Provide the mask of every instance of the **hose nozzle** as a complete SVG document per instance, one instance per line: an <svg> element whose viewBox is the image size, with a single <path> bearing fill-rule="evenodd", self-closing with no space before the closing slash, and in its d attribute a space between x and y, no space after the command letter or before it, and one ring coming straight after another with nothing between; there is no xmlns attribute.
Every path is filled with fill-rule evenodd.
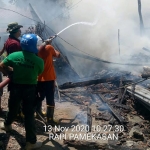
<svg viewBox="0 0 150 150"><path fill-rule="evenodd" d="M55 35L50 37L49 39L52 40L57 37L57 34L55 34Z"/></svg>
<svg viewBox="0 0 150 150"><path fill-rule="evenodd" d="M46 44L50 44L51 43L53 39L57 37L57 33L56 35L50 37L46 40L43 42Z"/></svg>

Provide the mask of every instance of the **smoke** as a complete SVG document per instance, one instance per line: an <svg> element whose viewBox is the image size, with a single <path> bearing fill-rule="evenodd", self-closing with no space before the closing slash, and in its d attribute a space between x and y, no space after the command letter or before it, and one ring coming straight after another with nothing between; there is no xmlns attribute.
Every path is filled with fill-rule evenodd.
<svg viewBox="0 0 150 150"><path fill-rule="evenodd" d="M101 1L97 0L98 1L86 0L88 1L83 1L79 4L77 8L70 11L70 19L64 22L65 23L61 22L62 29L68 25L65 24L71 24L78 21L82 21L93 22L97 19L99 20L97 24L91 27L79 25L80 26L75 26L67 30L63 33L60 36L73 45L78 48L89 54L100 58L108 61L124 63L133 63L135 64L142 63L138 60L134 60L130 61L129 58L140 53L145 53L141 48L145 46L149 48L150 47L149 42L149 34L147 29L144 36L140 37L140 25L138 11L138 7L137 0L130 1L130 3L125 0L120 1L112 0L108 1L102 0ZM71 61L72 65L77 66L83 66L81 70L86 68L88 69L88 73L101 68L99 63L90 62L93 66L89 67L87 60L82 61L78 58L79 61L73 62ZM144 23L145 27L148 27L149 23L148 19L149 13L148 8L150 1L142 1L142 11ZM139 69L138 67L128 66L127 65L123 66L119 65L119 66L108 64L107 67L114 67L130 71L134 70ZM118 28L120 31L120 54L119 56L118 33ZM58 21L59 23L59 19L57 19L52 22L53 27ZM73 50L78 51L70 47L69 51ZM66 48L67 44L63 43ZM57 30L55 27L55 31Z"/></svg>
<svg viewBox="0 0 150 150"><path fill-rule="evenodd" d="M0 34L1 38L0 43L0 49L2 48L4 44L8 37L9 33L6 32L7 27L9 23L16 22L18 22L18 24L23 25L24 28L22 28L22 32L24 32L27 28L33 24L33 23L34 22L29 19L25 17L23 17L24 15L27 16L31 17L31 16L30 12L15 6L5 2L6 3L1 3L4 4L0 6L0 21L1 19L0 28Z"/></svg>
<svg viewBox="0 0 150 150"><path fill-rule="evenodd" d="M0 3L3 8L5 5L6 4L2 1L4 0L0 0Z"/></svg>
<svg viewBox="0 0 150 150"><path fill-rule="evenodd" d="M12 6L18 8L14 10L20 9L22 13L27 14L31 17L30 12L28 8L28 2L33 6L43 22L45 22L56 34L68 26L77 22L90 22L92 23L98 20L97 24L93 26L79 25L73 26L62 32L59 36L69 43L74 46L72 47L62 40L58 38L57 39L68 51L79 52L79 50L73 48L76 47L82 51L91 55L108 61L124 63L130 63L129 57L142 53L146 55L150 55L142 50L143 47L150 48L150 44L149 40L150 36L150 21L149 16L150 14L149 9L150 1L146 0L142 2L142 12L145 30L144 36L140 36L140 24L138 10L138 4L137 0L128 1L126 0L108 0L110 1L102 0L67 0L63 1L57 0L46 0L42 1L30 0L23 1L19 0L16 0L16 3ZM103 67L113 67L125 70L132 70L133 67L117 65L106 64L99 62L95 62L91 60L83 59L74 56L75 59L69 59L69 53L67 53L68 58L71 64L80 75L83 76L92 74L94 71L103 69ZM23 24L29 24L33 23L32 21L23 17L15 17L15 21L17 21ZM120 54L119 56L118 33L118 28L120 31ZM131 62L136 64L141 62L136 60L132 60ZM14 20L14 17L10 17L4 19L9 20ZM133 68L136 69L136 67Z"/></svg>

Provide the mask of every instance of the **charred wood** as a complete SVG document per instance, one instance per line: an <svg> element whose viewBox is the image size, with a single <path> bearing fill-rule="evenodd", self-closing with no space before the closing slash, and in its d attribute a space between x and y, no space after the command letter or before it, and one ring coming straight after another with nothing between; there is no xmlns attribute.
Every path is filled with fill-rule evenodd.
<svg viewBox="0 0 150 150"><path fill-rule="evenodd" d="M108 89L111 90L113 88L107 83L103 83L103 86Z"/></svg>
<svg viewBox="0 0 150 150"><path fill-rule="evenodd" d="M68 144L66 145L77 148L79 150L84 150L82 149L87 150L93 150L96 149L94 150L98 149L105 150L106 149L106 145L104 144L101 145L95 142L90 142L82 141L68 140L64 140L64 144Z"/></svg>
<svg viewBox="0 0 150 150"><path fill-rule="evenodd" d="M58 90L60 91L68 93L78 93L76 94L83 93L87 93L87 90L84 88L76 88L74 89L68 89Z"/></svg>
<svg viewBox="0 0 150 150"><path fill-rule="evenodd" d="M90 94L92 93L89 94L91 98L93 101L94 102L96 102L96 97L97 99L96 94Z"/></svg>
<svg viewBox="0 0 150 150"><path fill-rule="evenodd" d="M100 113L94 117L96 118L94 119L98 120L101 119L99 120L104 120L109 121L112 117L112 115L108 112L106 112L102 114Z"/></svg>
<svg viewBox="0 0 150 150"><path fill-rule="evenodd" d="M123 88L120 88L121 87L123 86L122 80L124 79L121 77L120 82L119 89L118 93L119 91L118 97L119 101L121 101L123 94L124 91Z"/></svg>
<svg viewBox="0 0 150 150"><path fill-rule="evenodd" d="M124 99L127 89L128 88L125 88L122 96L120 101L121 105L124 101Z"/></svg>
<svg viewBox="0 0 150 150"><path fill-rule="evenodd" d="M59 92L64 95L65 95L65 96L70 98L71 99L75 101L79 104L84 105L83 102L79 101L78 99L74 98L67 94L61 91Z"/></svg>
<svg viewBox="0 0 150 150"><path fill-rule="evenodd" d="M90 80L86 81L74 82L70 82L64 83L64 84L59 86L60 89L65 89L69 88L82 87L94 84L105 83L105 82L109 82L114 81L112 82L120 80L120 78L119 80L120 76L116 76L116 77L105 78Z"/></svg>
<svg viewBox="0 0 150 150"><path fill-rule="evenodd" d="M91 108L90 109L87 105L87 124L89 129L86 130L90 132L91 132L92 125L92 121Z"/></svg>
<svg viewBox="0 0 150 150"><path fill-rule="evenodd" d="M109 90L105 89L101 89L99 90L95 90L94 92L94 90L90 92L95 94L102 93L100 94L111 93L117 93L119 91L117 90Z"/></svg>
<svg viewBox="0 0 150 150"><path fill-rule="evenodd" d="M110 104L116 107L122 108L126 110L130 110L130 107L122 104L116 103L112 103Z"/></svg>
<svg viewBox="0 0 150 150"><path fill-rule="evenodd" d="M109 122L109 124L114 125L116 121L117 120L113 117L112 116Z"/></svg>
<svg viewBox="0 0 150 150"><path fill-rule="evenodd" d="M144 73L141 75L143 79L144 78L149 78L150 76L150 72L148 73Z"/></svg>
<svg viewBox="0 0 150 150"><path fill-rule="evenodd" d="M126 122L122 116L120 115L119 114L119 113L115 111L112 107L113 106L108 105L105 98L102 94L98 94L99 97L106 106L108 109L119 122L119 123L123 124L127 123Z"/></svg>

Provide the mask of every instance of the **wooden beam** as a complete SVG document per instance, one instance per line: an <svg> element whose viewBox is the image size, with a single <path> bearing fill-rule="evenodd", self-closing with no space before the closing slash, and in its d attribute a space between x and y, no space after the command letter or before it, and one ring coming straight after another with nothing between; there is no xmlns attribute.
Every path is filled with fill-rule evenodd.
<svg viewBox="0 0 150 150"><path fill-rule="evenodd" d="M90 80L86 81L72 82L67 82L61 85L59 85L59 89L63 89L72 88L80 87L89 86L89 85L102 83L111 82L119 81L121 76L116 76L114 77L110 77L106 78L108 77L103 78ZM122 81L125 82L132 82L129 80L124 80L126 81Z"/></svg>

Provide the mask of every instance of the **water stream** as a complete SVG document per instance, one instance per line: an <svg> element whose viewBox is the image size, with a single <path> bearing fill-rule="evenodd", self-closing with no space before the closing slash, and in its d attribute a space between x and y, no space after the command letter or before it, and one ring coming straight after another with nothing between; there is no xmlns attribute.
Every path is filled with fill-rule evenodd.
<svg viewBox="0 0 150 150"><path fill-rule="evenodd" d="M70 25L65 28L56 34L57 36L67 29L75 25L82 24L92 26L96 25L97 21L96 21L92 23L88 22L77 22Z"/></svg>

